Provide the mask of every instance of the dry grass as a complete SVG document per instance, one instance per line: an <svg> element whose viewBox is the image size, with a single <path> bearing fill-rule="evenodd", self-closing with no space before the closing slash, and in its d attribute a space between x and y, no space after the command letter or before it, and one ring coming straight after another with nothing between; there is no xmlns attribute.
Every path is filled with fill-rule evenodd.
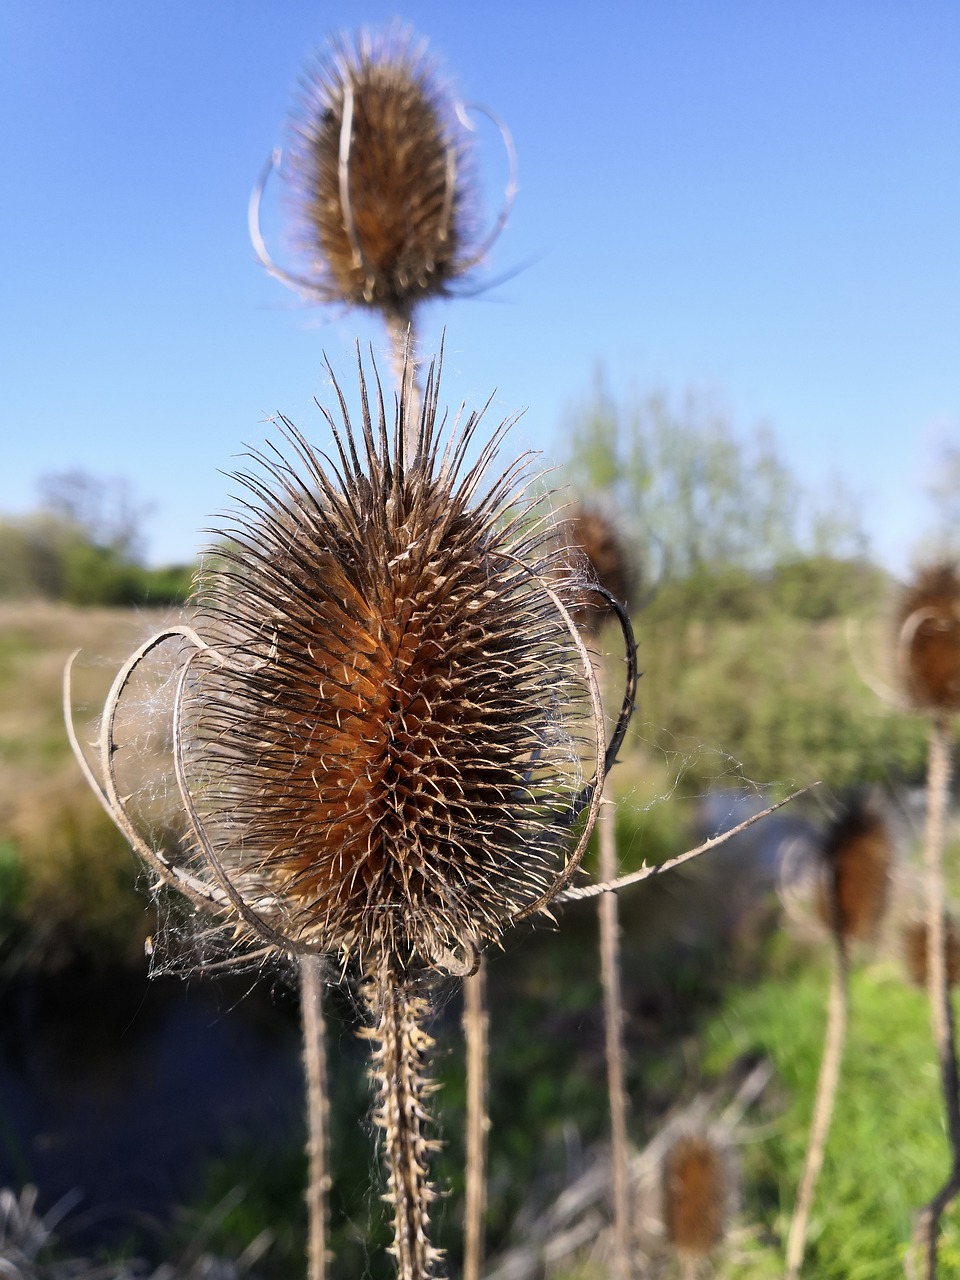
<svg viewBox="0 0 960 1280"><path fill-rule="evenodd" d="M62 671L68 656L79 647L83 651L76 667L74 702L81 741L90 740L95 716L121 656L160 623L159 614L120 609L83 609L45 602L0 604L0 840L8 865L12 859L20 866L18 911L30 930L34 953L46 964L68 963L76 949L108 949L114 956L137 948L149 926L144 901L134 890L136 869L128 847L85 784L71 754L64 729L61 704ZM0 920L2 916L4 885L0 881Z"/></svg>

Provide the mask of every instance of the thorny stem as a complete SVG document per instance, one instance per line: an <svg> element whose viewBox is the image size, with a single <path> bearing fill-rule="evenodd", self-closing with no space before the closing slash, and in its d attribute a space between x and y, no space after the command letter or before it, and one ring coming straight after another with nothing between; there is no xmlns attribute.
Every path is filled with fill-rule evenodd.
<svg viewBox="0 0 960 1280"><path fill-rule="evenodd" d="M697 846L663 863L642 867L638 870L609 881L570 888L562 886L551 901L558 905L615 892L674 869L728 841L790 802L821 784L813 783L796 791L733 827L709 838Z"/></svg>
<svg viewBox="0 0 960 1280"><path fill-rule="evenodd" d="M788 1238L786 1253L786 1280L797 1280L803 1261L809 1217L817 1182L822 1166L838 1087L847 1020L847 960L845 942L835 929L834 944L834 960L828 1002L827 1026L804 1167Z"/></svg>
<svg viewBox="0 0 960 1280"><path fill-rule="evenodd" d="M626 1115L627 1101L624 1081L623 1012L620 964L620 929L617 895L602 894L598 903L601 973L603 996L608 1091L611 1129L612 1178L614 1206L614 1257L613 1274L616 1280L627 1280L631 1273L628 1150ZM610 802L602 807L598 819L600 880L606 882L616 876L615 806Z"/></svg>
<svg viewBox="0 0 960 1280"><path fill-rule="evenodd" d="M363 1034L374 1043L369 1074L378 1091L374 1122L383 1132L387 1185L386 1200L394 1210L394 1240L390 1250L396 1258L398 1280L428 1280L441 1253L430 1245L428 1236L429 1207L436 1195L428 1177L428 1157L439 1144L424 1137L424 1125L430 1121L424 1102L433 1087L423 1076L424 1058L434 1043L422 1026L428 1002L414 995L392 952L387 950L363 991L374 1022Z"/></svg>
<svg viewBox="0 0 960 1280"><path fill-rule="evenodd" d="M331 1181L328 1164L329 1105L325 1037L322 1003L323 982L322 961L314 955L305 955L300 958L301 1013L304 1063L307 1092L307 1112L308 1130L307 1149L309 1176L307 1195L308 1221L308 1280L326 1280L328 1198Z"/></svg>
<svg viewBox="0 0 960 1280"><path fill-rule="evenodd" d="M951 1156L951 1170L946 1182L929 1203L920 1211L914 1233L915 1247L922 1255L924 1280L930 1280L937 1275L937 1251L940 1217L960 1189L960 1087L956 1054L954 1021L945 963L945 927L942 861L945 814L951 774L950 741L946 716L935 716L931 723L928 761L927 812L924 843L927 901L927 982L932 1030L939 1061Z"/></svg>
<svg viewBox="0 0 960 1280"><path fill-rule="evenodd" d="M464 1005L463 1022L466 1050L466 1149L463 1280L479 1280L483 1261L483 1225L486 1202L486 1155L489 1120L487 1109L488 1071L488 1018L485 995L486 982L485 963L481 956L477 971L466 979L464 986Z"/></svg>

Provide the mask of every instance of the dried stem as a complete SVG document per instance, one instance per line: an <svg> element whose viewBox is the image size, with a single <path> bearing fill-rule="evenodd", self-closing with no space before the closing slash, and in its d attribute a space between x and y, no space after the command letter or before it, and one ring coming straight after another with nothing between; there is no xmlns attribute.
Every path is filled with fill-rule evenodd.
<svg viewBox="0 0 960 1280"><path fill-rule="evenodd" d="M650 866L644 866L636 871L609 881L573 888L562 887L553 900L557 905L615 892L674 869L686 863L733 838L785 805L812 790L818 783L814 783L809 786L801 788L786 797L729 829L709 838L697 846L663 863Z"/></svg>
<svg viewBox="0 0 960 1280"><path fill-rule="evenodd" d="M803 1261L809 1217L817 1182L822 1166L838 1087L847 1020L847 961L845 944L837 929L834 938L834 961L828 1003L827 1026L804 1167L788 1238L786 1254L786 1280L797 1280Z"/></svg>
<svg viewBox="0 0 960 1280"><path fill-rule="evenodd" d="M328 1164L329 1107L324 1020L322 1006L323 979L322 962L318 957L306 955L300 958L301 1004L304 1066L307 1090L307 1112L308 1132L307 1147L309 1178L307 1194L308 1220L308 1280L325 1280L327 1259L328 1196L331 1181Z"/></svg>
<svg viewBox="0 0 960 1280"><path fill-rule="evenodd" d="M399 310L388 310L383 311L390 347L391 368L404 410L403 446L407 465L411 465L417 453L419 438L419 417L422 398L416 377L416 336L411 309Z"/></svg>
<svg viewBox="0 0 960 1280"><path fill-rule="evenodd" d="M928 1280L937 1275L937 1248L941 1215L960 1189L960 1086L956 1056L954 1019L947 978L945 949L946 933L942 864L945 814L951 774L950 744L947 717L938 714L931 722L928 765L927 814L924 847L927 900L927 982L932 1030L939 1061L951 1156L951 1171L944 1185L919 1214L914 1235L914 1245L923 1258L922 1275Z"/></svg>
<svg viewBox="0 0 960 1280"><path fill-rule="evenodd" d="M363 991L375 1024L363 1034L375 1044L371 1056L371 1078L379 1092L373 1122L383 1130L387 1185L386 1200L394 1209L394 1239L390 1250L396 1258L398 1280L428 1280L441 1254L429 1243L429 1207L436 1195L428 1177L428 1158L439 1144L424 1137L424 1125L430 1121L424 1101L433 1088L423 1074L424 1058L434 1043L422 1026L428 1003L412 991L393 954L387 950Z"/></svg>
<svg viewBox="0 0 960 1280"><path fill-rule="evenodd" d="M623 1009L621 978L619 907L617 896L611 893L601 895L598 904L600 967L603 998L608 1094L611 1130L611 1158L614 1222L614 1248L612 1274L615 1280L628 1280L631 1273L629 1183L627 1123L627 1100L624 1080ZM599 879L601 883L614 881L617 872L616 835L616 809L613 802L607 802L600 810L597 823L599 854ZM597 678L604 684L602 669Z"/></svg>
<svg viewBox="0 0 960 1280"><path fill-rule="evenodd" d="M489 1121L487 1106L488 1082L488 1018L485 994L486 983L485 962L481 956L477 971L465 980L463 1022L466 1050L466 1149L463 1280L479 1280L483 1261L483 1226L486 1203L486 1156Z"/></svg>

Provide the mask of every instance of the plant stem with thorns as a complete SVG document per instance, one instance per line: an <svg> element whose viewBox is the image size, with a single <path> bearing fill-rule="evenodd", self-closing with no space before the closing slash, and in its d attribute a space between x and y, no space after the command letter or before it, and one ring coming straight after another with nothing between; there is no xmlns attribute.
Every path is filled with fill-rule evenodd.
<svg viewBox="0 0 960 1280"><path fill-rule="evenodd" d="M932 1030L939 1061L951 1157L951 1171L944 1185L919 1214L913 1241L923 1257L923 1277L930 1280L937 1275L937 1247L941 1215L960 1189L960 1082L957 1065L954 1021L946 968L946 934L942 861L945 813L951 774L950 742L947 715L939 714L931 720L928 767L927 812L924 846L927 899L927 978Z"/></svg>
<svg viewBox="0 0 960 1280"><path fill-rule="evenodd" d="M326 1243L330 1178L328 1163L329 1108L325 1037L322 1004L323 981L322 962L319 957L307 955L300 958L301 1009L304 1063L307 1092L308 1137L307 1146L309 1177L307 1194L308 1220L308 1280L325 1280L327 1257Z"/></svg>
<svg viewBox="0 0 960 1280"><path fill-rule="evenodd" d="M382 1131L387 1178L386 1200L393 1208L394 1219L392 1253L396 1259L398 1280L423 1280L432 1275L441 1253L429 1243L430 1206L436 1194L428 1176L428 1160L438 1144L424 1136L424 1125L429 1122L425 1099L435 1088L424 1075L424 1060L434 1043L423 1027L428 1001L414 994L394 955L387 950L370 976L363 993L374 1024L363 1033L373 1044L370 1074L378 1093L374 1121Z"/></svg>

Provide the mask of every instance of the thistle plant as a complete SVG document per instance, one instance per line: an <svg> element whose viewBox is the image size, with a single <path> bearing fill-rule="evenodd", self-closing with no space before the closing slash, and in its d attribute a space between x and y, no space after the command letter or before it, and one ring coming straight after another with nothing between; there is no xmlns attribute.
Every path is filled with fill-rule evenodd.
<svg viewBox="0 0 960 1280"><path fill-rule="evenodd" d="M156 874L253 950L317 962L326 957L357 978L370 1025L371 1067L393 1225L393 1251L401 1280L430 1276L440 1264L429 1230L432 1201L428 1019L435 980L443 974L467 975L510 925L545 909L571 883L599 811L602 782L623 738L634 698L632 665L617 730L605 748L599 692L588 654L566 607L580 588L572 573L558 579L550 551L551 529L519 484L526 458L493 470L507 422L467 461L481 419L474 413L445 433L438 409L438 380L431 368L413 431L408 421L409 391L398 397L391 430L379 382L360 375L361 421L355 431L338 387L342 426L324 411L334 444L333 462L317 453L293 424L281 418L282 446L251 454L251 468L236 477L245 492L236 516L221 527L227 545L200 583L195 623L161 631L131 656L114 681L102 718L99 779L77 749L85 771L111 816ZM178 850L152 848L141 834L117 778L117 711L139 666L168 640L182 646L172 717L175 780L189 836ZM311 1277L322 1272L322 1259L311 1256ZM582 781L584 750L594 778Z"/></svg>
<svg viewBox="0 0 960 1280"><path fill-rule="evenodd" d="M293 274L278 267L268 252L258 223L263 184L281 157L273 156L253 194L250 213L251 236L260 260L274 276L312 300L380 311L388 330L396 377L412 372L415 352L414 313L420 303L445 294L483 260L507 220L515 189L513 147L507 130L497 122L512 166L503 208L491 233L484 239L478 231L478 196L471 169L470 129L465 107L442 82L425 48L401 27L379 34L361 33L353 43L343 38L309 68L293 125L288 174L297 251L306 264L305 274Z"/></svg>
<svg viewBox="0 0 960 1280"><path fill-rule="evenodd" d="M816 909L832 941L833 961L827 1008L827 1023L805 1160L786 1248L786 1280L797 1280L803 1261L810 1213L823 1161L838 1090L847 1023L849 951L852 943L873 941L887 908L892 868L892 846L886 819L874 795L857 795L840 811L824 835L820 856Z"/></svg>
<svg viewBox="0 0 960 1280"><path fill-rule="evenodd" d="M950 1148L951 1170L943 1186L922 1210L916 1223L915 1241L922 1258L924 1277L937 1275L937 1243L941 1215L960 1189L960 1075L957 1064L954 1021L947 971L947 933L942 869L945 819L951 772L950 718L960 709L960 575L954 563L939 563L922 568L903 593L897 608L895 646L898 670L904 692L912 706L930 717L926 823L924 846L927 911L927 980L933 1037L937 1049Z"/></svg>

